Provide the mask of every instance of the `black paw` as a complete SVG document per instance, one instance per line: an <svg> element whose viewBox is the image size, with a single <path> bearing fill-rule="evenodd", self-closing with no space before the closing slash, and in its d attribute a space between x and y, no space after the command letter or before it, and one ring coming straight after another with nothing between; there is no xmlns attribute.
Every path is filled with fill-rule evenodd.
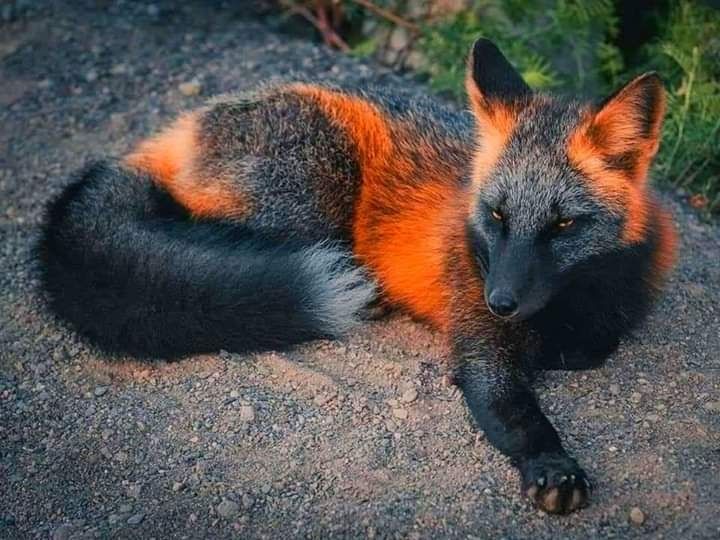
<svg viewBox="0 0 720 540"><path fill-rule="evenodd" d="M546 512L556 514L566 514L586 506L588 502L592 487L585 473L572 458L564 454L553 453L540 455L530 459L521 464L520 469L524 494L531 499L536 506Z"/></svg>

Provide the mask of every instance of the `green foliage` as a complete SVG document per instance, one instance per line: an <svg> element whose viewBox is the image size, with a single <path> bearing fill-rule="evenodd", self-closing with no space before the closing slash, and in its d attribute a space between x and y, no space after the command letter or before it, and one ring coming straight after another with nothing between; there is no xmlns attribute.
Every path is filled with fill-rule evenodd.
<svg viewBox="0 0 720 540"><path fill-rule="evenodd" d="M674 8L669 19L658 40L646 48L647 66L657 69L665 78L668 91L668 107L664 125L662 146L656 161L656 176L671 184L685 189L696 196L697 206L702 206L709 212L720 212L720 12L687 1L683 1Z"/></svg>
<svg viewBox="0 0 720 540"><path fill-rule="evenodd" d="M460 97L463 91L464 66L463 61L472 42L479 36L485 36L496 42L532 88L544 89L560 85L580 91L599 87L604 88L615 83L623 67L622 56L612 41L617 32L617 21L611 0L569 0L547 1L519 0L479 0L473 9L462 11L444 20L424 26L421 47L428 61L427 69L433 88Z"/></svg>

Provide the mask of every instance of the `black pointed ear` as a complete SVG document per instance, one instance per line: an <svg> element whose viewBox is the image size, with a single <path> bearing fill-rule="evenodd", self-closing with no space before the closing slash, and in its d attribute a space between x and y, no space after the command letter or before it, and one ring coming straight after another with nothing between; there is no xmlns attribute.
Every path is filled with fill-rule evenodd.
<svg viewBox="0 0 720 540"><path fill-rule="evenodd" d="M468 61L466 81L466 88L473 107L480 105L479 99L486 108L496 102L508 104L521 101L531 95L532 91L522 78L493 42L487 39L481 38L476 41L472 47Z"/></svg>

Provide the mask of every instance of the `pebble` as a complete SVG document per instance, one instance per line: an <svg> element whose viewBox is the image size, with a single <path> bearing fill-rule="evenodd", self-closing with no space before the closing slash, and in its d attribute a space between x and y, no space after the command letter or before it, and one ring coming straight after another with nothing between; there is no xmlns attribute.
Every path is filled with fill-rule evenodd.
<svg viewBox="0 0 720 540"><path fill-rule="evenodd" d="M645 521L646 517L644 513L641 509L637 507L633 507L630 511L629 516L630 522L635 525L642 525Z"/></svg>
<svg viewBox="0 0 720 540"><path fill-rule="evenodd" d="M254 502L254 500L252 496L248 494L244 494L242 498L242 502L243 508L248 509L249 509L253 506Z"/></svg>
<svg viewBox="0 0 720 540"><path fill-rule="evenodd" d="M255 417L255 412L253 407L249 405L244 405L240 407L239 414L240 420L248 422L254 421Z"/></svg>
<svg viewBox="0 0 720 540"><path fill-rule="evenodd" d="M319 393L321 394L317 394L314 398L314 403L318 406L322 406L326 404L332 400L335 396L335 394L329 393Z"/></svg>
<svg viewBox="0 0 720 540"><path fill-rule="evenodd" d="M412 388L410 388L404 392L400 399L403 403L411 403L415 401L418 397L418 393L416 389Z"/></svg>
<svg viewBox="0 0 720 540"><path fill-rule="evenodd" d="M399 419L404 420L408 418L408 412L406 409L400 408L396 408L392 410L393 416L394 416Z"/></svg>
<svg viewBox="0 0 720 540"><path fill-rule="evenodd" d="M127 519L127 524L132 525L136 525L140 524L143 520L145 516L141 513L138 513L131 516Z"/></svg>
<svg viewBox="0 0 720 540"><path fill-rule="evenodd" d="M98 72L95 70L91 70L86 73L85 78L86 81L91 83L97 80L98 78Z"/></svg>
<svg viewBox="0 0 720 540"><path fill-rule="evenodd" d="M234 390L230 392L230 397L234 399L238 399L240 397L240 393L236 390Z"/></svg>
<svg viewBox="0 0 720 540"><path fill-rule="evenodd" d="M200 94L202 90L202 85L196 80L184 82L177 87L182 95L190 97L191 96L196 96Z"/></svg>
<svg viewBox="0 0 720 540"><path fill-rule="evenodd" d="M177 492L181 491L184 487L184 484L181 482L174 482L172 486L172 490L173 492Z"/></svg>
<svg viewBox="0 0 720 540"><path fill-rule="evenodd" d="M239 511L239 505L232 501L228 500L224 500L216 507L217 514L221 517L227 519L234 517Z"/></svg>
<svg viewBox="0 0 720 540"><path fill-rule="evenodd" d="M115 65L111 67L110 72L113 75L122 75L127 73L128 69L127 65L126 65L122 63Z"/></svg>
<svg viewBox="0 0 720 540"><path fill-rule="evenodd" d="M640 403L642 400L642 394L638 392L635 392L631 394L630 399L633 403Z"/></svg>
<svg viewBox="0 0 720 540"><path fill-rule="evenodd" d="M52 536L52 540L68 540L74 532L74 527L70 524L66 523L59 526L53 531Z"/></svg>
<svg viewBox="0 0 720 540"><path fill-rule="evenodd" d="M708 411L715 412L720 412L720 401L709 401L711 402L706 402L703 406L704 409Z"/></svg>
<svg viewBox="0 0 720 540"><path fill-rule="evenodd" d="M108 391L108 387L106 386L99 386L95 388L94 393L95 397L100 397L104 395Z"/></svg>

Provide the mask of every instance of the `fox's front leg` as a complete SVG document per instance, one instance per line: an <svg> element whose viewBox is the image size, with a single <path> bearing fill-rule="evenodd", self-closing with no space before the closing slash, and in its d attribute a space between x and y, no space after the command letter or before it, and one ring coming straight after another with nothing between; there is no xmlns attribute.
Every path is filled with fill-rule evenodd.
<svg viewBox="0 0 720 540"><path fill-rule="evenodd" d="M455 339L456 379L474 419L492 444L510 458L521 474L523 491L538 507L547 512L562 514L571 512L587 504L591 487L585 473L563 448L558 434L540 408L536 398L519 366L519 353L513 343L503 343L503 336L495 336L489 339L487 335L481 339L463 338Z"/></svg>

